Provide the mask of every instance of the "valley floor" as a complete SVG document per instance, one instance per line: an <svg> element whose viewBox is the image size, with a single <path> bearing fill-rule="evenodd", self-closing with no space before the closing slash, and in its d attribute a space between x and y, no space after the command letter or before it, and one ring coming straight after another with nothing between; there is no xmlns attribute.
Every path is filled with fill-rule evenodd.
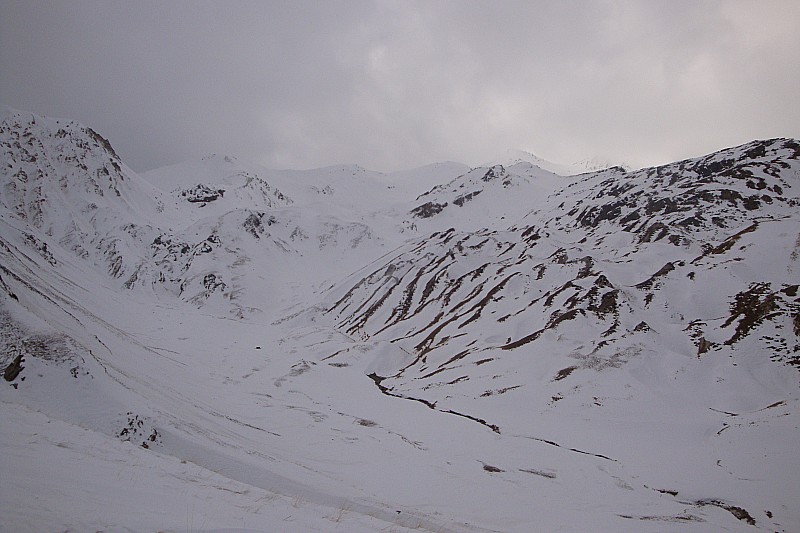
<svg viewBox="0 0 800 533"><path fill-rule="evenodd" d="M545 405L493 402L484 413L454 413L383 394L366 373L381 346L357 342L311 318L294 318L294 323L219 319L186 306L154 308L145 301L117 303L97 297L99 316L86 312L77 318L97 339L79 365L78 377L62 379L59 366L30 360L26 381L2 388L2 503L7 531L98 530L392 531L413 530L444 531L708 531L793 530L800 520L793 502L798 488L796 455L797 399L747 413L732 413L712 391L698 391L688 400L693 377L720 370L710 361L679 360L664 354L646 354L618 379L630 381L605 385L611 390L628 390L628 397L594 397L588 405L579 391L566 391L566 400ZM656 390L644 372L656 361L674 367L677 385ZM499 426L499 433L476 421L480 416ZM133 437L124 443L119 436L126 427Z"/></svg>

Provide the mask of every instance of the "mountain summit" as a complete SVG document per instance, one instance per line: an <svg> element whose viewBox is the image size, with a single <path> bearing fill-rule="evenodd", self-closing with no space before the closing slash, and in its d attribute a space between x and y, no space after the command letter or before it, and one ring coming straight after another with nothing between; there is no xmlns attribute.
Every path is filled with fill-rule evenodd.
<svg viewBox="0 0 800 533"><path fill-rule="evenodd" d="M641 169L560 167L518 151L476 168L449 162L386 175L349 164L311 170L273 170L219 154L138 174L125 165L102 135L80 124L5 109L0 127L0 359L5 377L0 392L4 524L11 530L175 530L308 531L313 530L550 531L791 531L800 529L796 498L800 467L795 459L800 399L800 145L793 139L762 140L658 167Z"/></svg>
<svg viewBox="0 0 800 533"><path fill-rule="evenodd" d="M596 157L568 164L552 162L539 157L525 150L509 149L486 162L482 166L490 167L499 164L507 167L525 163L535 166L547 171L563 176L572 176L606 169L615 166Z"/></svg>

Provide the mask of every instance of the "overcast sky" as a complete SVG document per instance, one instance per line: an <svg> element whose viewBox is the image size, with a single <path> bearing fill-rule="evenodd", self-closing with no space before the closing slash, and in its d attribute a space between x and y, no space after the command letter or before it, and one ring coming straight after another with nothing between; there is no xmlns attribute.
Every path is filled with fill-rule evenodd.
<svg viewBox="0 0 800 533"><path fill-rule="evenodd" d="M800 2L795 0L525 1L232 1L78 2L0 1L0 103L39 114L78 120L107 136L125 162L140 171L213 153L227 153L271 167L308 168L339 163L358 163L373 170L399 170L446 159L477 165L510 148L524 149L555 162L569 163L594 157L638 167L698 155L758 138L800 137Z"/></svg>

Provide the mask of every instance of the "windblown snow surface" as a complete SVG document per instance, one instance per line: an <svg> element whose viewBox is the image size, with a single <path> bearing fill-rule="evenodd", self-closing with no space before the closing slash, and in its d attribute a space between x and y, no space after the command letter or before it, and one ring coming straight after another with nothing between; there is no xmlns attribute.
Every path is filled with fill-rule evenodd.
<svg viewBox="0 0 800 533"><path fill-rule="evenodd" d="M123 163L106 140L86 126L6 109L0 129L0 422L0 506L3 531L632 531L800 531L800 373L800 143L786 138L758 141L698 158L631 172L615 167L573 175L534 157L512 157L478 169L447 162L393 174L375 173L354 165L302 171L269 170L220 154L138 175Z"/></svg>

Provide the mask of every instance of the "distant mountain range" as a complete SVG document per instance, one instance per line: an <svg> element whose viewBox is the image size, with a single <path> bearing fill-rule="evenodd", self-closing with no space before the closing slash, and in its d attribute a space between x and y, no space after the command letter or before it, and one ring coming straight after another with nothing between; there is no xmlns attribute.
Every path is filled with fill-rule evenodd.
<svg viewBox="0 0 800 533"><path fill-rule="evenodd" d="M637 170L595 162L557 166L526 152L508 152L478 168L447 162L391 174L345 165L312 170L273 170L218 154L137 175L99 133L77 123L6 109L0 127L0 359L6 383L0 389L4 524L12 530L181 530L292 531L326 530L535 531L798 531L800 378L800 142L790 139L760 140L693 159Z"/></svg>

